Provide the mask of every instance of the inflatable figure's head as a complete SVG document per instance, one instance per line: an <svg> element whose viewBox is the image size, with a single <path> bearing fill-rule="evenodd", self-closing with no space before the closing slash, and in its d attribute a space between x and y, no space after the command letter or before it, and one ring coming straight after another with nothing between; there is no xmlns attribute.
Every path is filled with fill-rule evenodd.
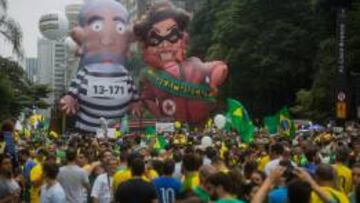
<svg viewBox="0 0 360 203"><path fill-rule="evenodd" d="M134 33L139 39L141 43L144 60L145 62L155 68L165 68L170 63L185 61L185 52L188 40L188 36L186 29L190 21L190 17L184 10L176 8L171 3L162 3L152 7L146 15L138 22L134 25Z"/></svg>
<svg viewBox="0 0 360 203"><path fill-rule="evenodd" d="M87 64L92 63L122 63L126 55L129 44L130 37L129 24L129 16L126 8L119 3L113 0L93 0L85 4L80 11L79 18L79 25L73 29L71 34L73 38L79 45L81 47L79 53L82 57L83 63Z"/></svg>

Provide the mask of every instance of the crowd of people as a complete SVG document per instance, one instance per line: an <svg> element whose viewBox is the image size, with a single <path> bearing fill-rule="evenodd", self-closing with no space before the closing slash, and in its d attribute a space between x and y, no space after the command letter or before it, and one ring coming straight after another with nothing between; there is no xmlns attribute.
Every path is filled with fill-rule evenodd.
<svg viewBox="0 0 360 203"><path fill-rule="evenodd" d="M149 137L142 133L126 135L116 139L98 139L86 134L76 135L66 138L56 138L36 140L29 136L22 135L15 131L11 121L5 121L2 125L0 140L0 203L24 202L39 203L87 203L109 203L113 202L128 203L211 203L238 203L243 202L260 203L264 202L275 203L335 203L360 202L360 127L355 125L341 134L333 133L329 130L307 134L298 134L295 138L278 135L273 136L261 131L256 134L252 143L243 143L238 133L215 130L194 131L186 132L180 129L173 133L165 134L166 144L162 148L156 147L156 137Z"/></svg>

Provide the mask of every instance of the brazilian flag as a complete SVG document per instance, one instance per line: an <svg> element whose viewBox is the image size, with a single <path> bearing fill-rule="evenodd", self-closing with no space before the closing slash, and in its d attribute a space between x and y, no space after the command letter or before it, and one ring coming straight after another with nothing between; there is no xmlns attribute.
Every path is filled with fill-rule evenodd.
<svg viewBox="0 0 360 203"><path fill-rule="evenodd" d="M229 121L230 127L234 129L239 133L241 138L245 143L249 143L252 141L255 128L245 108L239 101L232 99L227 99L228 109L226 116Z"/></svg>
<svg viewBox="0 0 360 203"><path fill-rule="evenodd" d="M287 107L285 107L281 109L278 115L279 115L279 123L278 127L280 132L281 133L287 136L291 137L295 135L295 126L293 120L292 120L289 112Z"/></svg>
<svg viewBox="0 0 360 203"><path fill-rule="evenodd" d="M165 148L167 145L167 143L165 139L162 135L157 135L155 127L147 127L145 130L145 134L147 139L150 140L154 138L156 139L154 146L154 149L158 150L165 149Z"/></svg>
<svg viewBox="0 0 360 203"><path fill-rule="evenodd" d="M288 136L290 137L295 135L295 126L287 107L283 107L277 114L273 116L268 116L264 118L264 124L270 134L274 134L279 133L283 135Z"/></svg>

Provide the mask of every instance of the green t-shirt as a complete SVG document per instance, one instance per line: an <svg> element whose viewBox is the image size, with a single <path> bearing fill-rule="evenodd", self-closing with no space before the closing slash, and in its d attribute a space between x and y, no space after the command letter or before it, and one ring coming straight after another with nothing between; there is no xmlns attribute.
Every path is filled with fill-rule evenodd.
<svg viewBox="0 0 360 203"><path fill-rule="evenodd" d="M242 201L241 200L233 199L232 199L222 199L218 200L214 203L246 203Z"/></svg>
<svg viewBox="0 0 360 203"><path fill-rule="evenodd" d="M210 197L208 193L200 187L198 186L193 189L193 193L198 197L199 197L202 202L208 202L210 201Z"/></svg>

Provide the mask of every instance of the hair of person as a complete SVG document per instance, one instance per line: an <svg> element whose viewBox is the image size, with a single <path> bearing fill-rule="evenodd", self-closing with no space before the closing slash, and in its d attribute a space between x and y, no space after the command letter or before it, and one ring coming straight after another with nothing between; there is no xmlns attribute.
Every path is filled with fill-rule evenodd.
<svg viewBox="0 0 360 203"><path fill-rule="evenodd" d="M183 158L183 165L184 169L188 172L191 172L198 171L200 167L202 164L202 160L199 155L193 154L185 154Z"/></svg>
<svg viewBox="0 0 360 203"><path fill-rule="evenodd" d="M134 177L135 176L139 176L143 175L143 174L145 171L145 164L143 160L139 158L135 158L131 163L131 171Z"/></svg>
<svg viewBox="0 0 360 203"><path fill-rule="evenodd" d="M270 152L275 154L277 155L281 155L283 154L285 149L284 148L282 144L278 142L278 143L273 144L271 147Z"/></svg>
<svg viewBox="0 0 360 203"><path fill-rule="evenodd" d="M315 172L316 178L320 181L334 181L336 177L336 173L332 166L331 165L323 164L319 164Z"/></svg>
<svg viewBox="0 0 360 203"><path fill-rule="evenodd" d="M157 172L159 176L163 175L164 169L164 163L162 161L154 159L154 160L151 161L152 168Z"/></svg>
<svg viewBox="0 0 360 203"><path fill-rule="evenodd" d="M70 161L71 162L76 160L77 154L77 150L73 148L68 148L66 151L66 157L67 161Z"/></svg>
<svg viewBox="0 0 360 203"><path fill-rule="evenodd" d="M258 170L256 170L252 173L256 173L259 174L263 181L264 180L267 178L267 177L265 173L265 172Z"/></svg>
<svg viewBox="0 0 360 203"><path fill-rule="evenodd" d="M341 147L337 149L336 154L336 161L341 162L343 163L347 161L349 156L349 152L348 148L344 147Z"/></svg>
<svg viewBox="0 0 360 203"><path fill-rule="evenodd" d="M245 163L244 168L244 174L246 178L250 178L250 177L252 173L257 171L258 165L256 161L249 161Z"/></svg>
<svg viewBox="0 0 360 203"><path fill-rule="evenodd" d="M127 165L131 167L132 163L135 159L143 159L143 156L141 154L134 152L130 154L129 155L127 158Z"/></svg>
<svg viewBox="0 0 360 203"><path fill-rule="evenodd" d="M12 120L8 119L8 120L3 121L1 129L1 131L6 132L4 131L8 132L12 132L14 129L14 124Z"/></svg>
<svg viewBox="0 0 360 203"><path fill-rule="evenodd" d="M0 154L0 165L2 165L2 162L6 159L10 159L11 161L11 156L7 154Z"/></svg>
<svg viewBox="0 0 360 203"><path fill-rule="evenodd" d="M211 175L216 173L217 172L216 168L211 165L207 164L203 165L202 165L199 170L200 179L204 178L205 179L209 179L207 178L211 176Z"/></svg>
<svg viewBox="0 0 360 203"><path fill-rule="evenodd" d="M242 197L244 196L244 192L243 183L245 182L242 174L240 169L236 169L236 168L228 172L228 174L226 174L230 177L232 184L232 189L231 193L235 195L237 195L237 197Z"/></svg>
<svg viewBox="0 0 360 203"><path fill-rule="evenodd" d="M173 174L175 169L175 161L171 159L167 159L169 160L165 160L165 162L163 164L163 174L169 176Z"/></svg>
<svg viewBox="0 0 360 203"><path fill-rule="evenodd" d="M19 152L19 155L26 156L30 156L30 152L29 149L25 148L23 150L22 148Z"/></svg>
<svg viewBox="0 0 360 203"><path fill-rule="evenodd" d="M129 153L125 151L121 151L119 157L121 162L126 162L128 158L129 154Z"/></svg>
<svg viewBox="0 0 360 203"><path fill-rule="evenodd" d="M288 189L288 199L289 203L299 203L310 202L311 194L312 190L309 184L305 182L298 179L295 179L289 182L287 187Z"/></svg>
<svg viewBox="0 0 360 203"><path fill-rule="evenodd" d="M217 156L217 152L216 151L213 147L210 146L206 148L205 153L207 157L211 160L213 157Z"/></svg>
<svg viewBox="0 0 360 203"><path fill-rule="evenodd" d="M182 154L180 150L176 150L175 152L174 150L173 157L173 158L176 163L181 162L183 158Z"/></svg>
<svg viewBox="0 0 360 203"><path fill-rule="evenodd" d="M317 153L318 151L317 147L312 145L313 146L305 147L304 154L306 158L309 162L315 162Z"/></svg>
<svg viewBox="0 0 360 203"><path fill-rule="evenodd" d="M190 15L182 9L174 7L171 3L156 3L158 4L154 4L149 10L148 13L143 16L139 21L135 23L134 28L134 33L140 40L145 41L148 35L148 33L152 28L153 25L164 20L168 19L172 19L177 23L178 27L181 31L185 31L191 19Z"/></svg>
<svg viewBox="0 0 360 203"><path fill-rule="evenodd" d="M46 177L52 180L55 180L57 177L59 170L59 168L57 164L53 163L45 162L43 165L43 167L44 173Z"/></svg>
<svg viewBox="0 0 360 203"><path fill-rule="evenodd" d="M216 187L221 186L222 186L225 191L232 194L236 194L236 190L233 183L234 182L231 178L231 176L227 174L222 172L219 172L212 175L207 179L207 183L208 183Z"/></svg>

